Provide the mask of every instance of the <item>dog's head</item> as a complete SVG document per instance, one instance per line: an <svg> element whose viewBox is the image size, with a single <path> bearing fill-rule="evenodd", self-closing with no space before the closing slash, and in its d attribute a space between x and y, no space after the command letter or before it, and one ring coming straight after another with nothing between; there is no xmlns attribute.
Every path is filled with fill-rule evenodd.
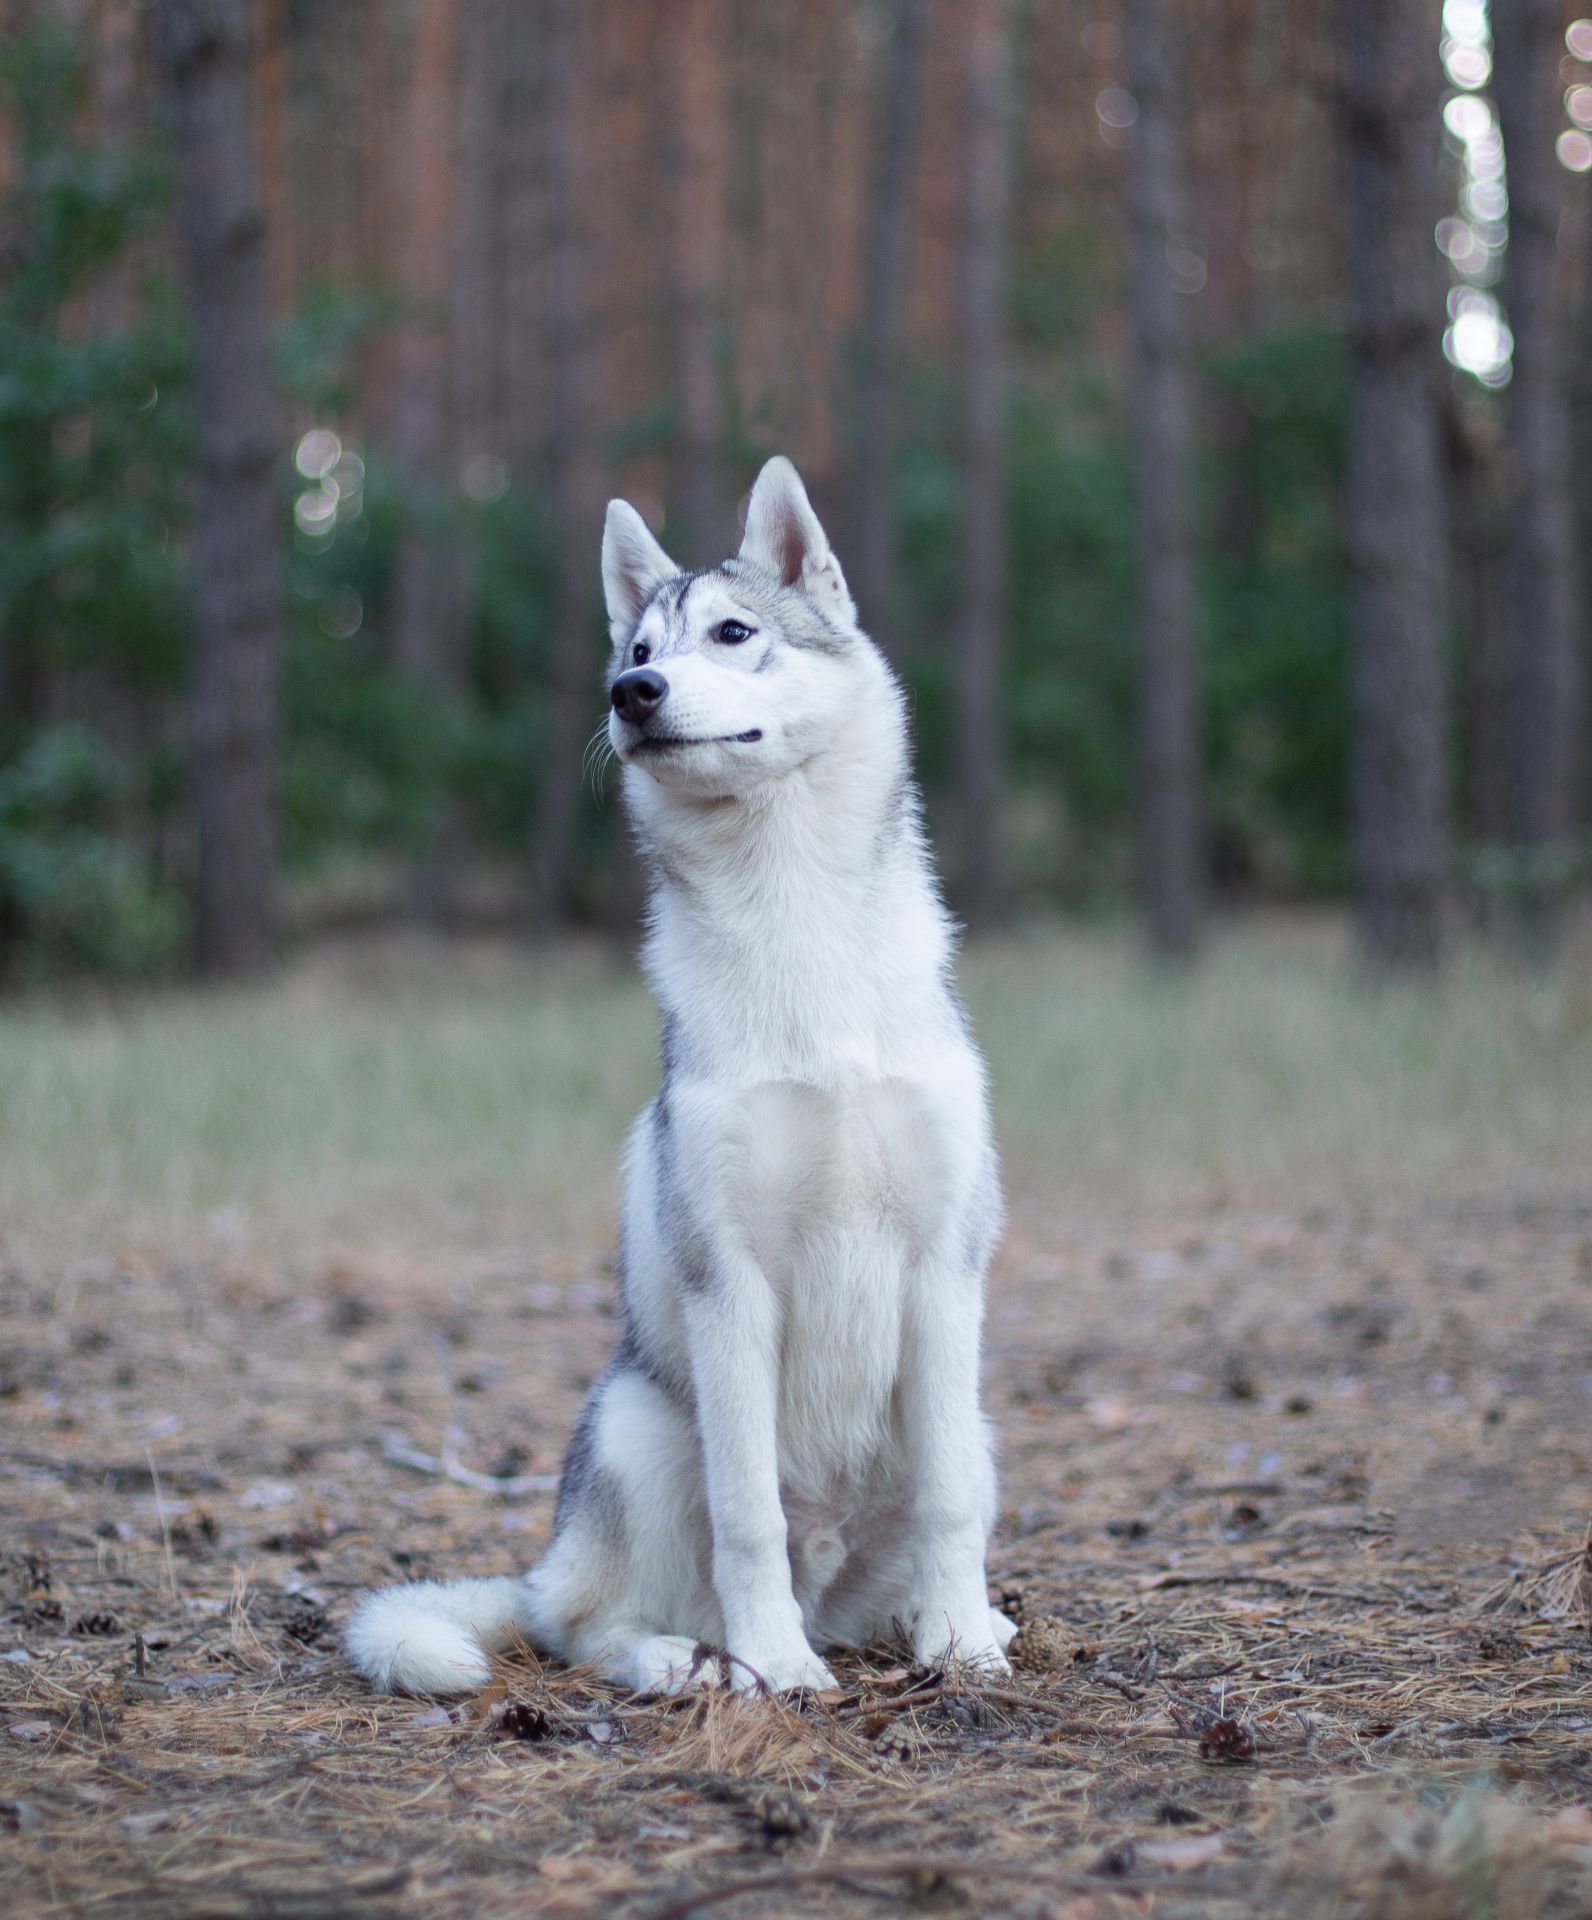
<svg viewBox="0 0 1592 1920"><path fill-rule="evenodd" d="M794 467L781 456L764 465L750 497L739 556L702 572L681 572L630 505L619 500L609 504L603 546L603 576L611 635L609 739L620 761L647 773L664 789L691 798L739 797L803 765L835 737L860 693L871 647L858 630L856 612L841 570Z"/></svg>

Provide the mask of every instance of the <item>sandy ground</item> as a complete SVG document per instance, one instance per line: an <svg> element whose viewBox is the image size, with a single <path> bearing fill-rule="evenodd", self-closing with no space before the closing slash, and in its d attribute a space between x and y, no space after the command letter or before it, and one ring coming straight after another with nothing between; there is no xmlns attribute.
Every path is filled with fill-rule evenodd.
<svg viewBox="0 0 1592 1920"><path fill-rule="evenodd" d="M1032 1202L1016 1218L991 1288L987 1393L1005 1464L991 1582L1023 1615L1022 1670L997 1688L910 1669L892 1648L840 1661L841 1690L804 1704L638 1703L526 1657L462 1708L373 1697L341 1664L338 1623L368 1582L529 1563L546 1537L560 1447L613 1332L611 1278L598 1245L556 1257L510 1242L422 1260L383 1251L378 1225L355 1251L299 1265L223 1254L46 1265L15 1259L0 1278L0 1478L5 1520L0 1592L0 1894L10 1915L455 1917L933 1911L1036 1916L1349 1914L1430 1917L1586 1913L1592 1888L1592 1302L1592 1207L1446 1207L1441 1212L1052 1219ZM511 1489L473 1487L425 1464L444 1461Z"/></svg>

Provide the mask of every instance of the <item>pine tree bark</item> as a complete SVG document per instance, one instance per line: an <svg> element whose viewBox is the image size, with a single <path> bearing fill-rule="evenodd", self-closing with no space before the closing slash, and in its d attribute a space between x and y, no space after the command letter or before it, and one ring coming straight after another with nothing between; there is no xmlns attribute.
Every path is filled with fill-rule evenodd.
<svg viewBox="0 0 1592 1920"><path fill-rule="evenodd" d="M1592 473L1592 207L1582 206L1578 254L1578 285L1575 312L1575 349L1570 357L1570 394L1572 458L1576 475ZM1592 558L1592 488L1584 484L1575 489L1575 534L1578 557L1578 670L1581 683L1579 695L1583 741L1592 741ZM1578 771L1579 797L1578 819L1583 835L1592 834L1592 767L1584 751Z"/></svg>
<svg viewBox="0 0 1592 1920"><path fill-rule="evenodd" d="M888 15L891 30L871 132L868 196L860 231L863 243L861 312L856 347L850 434L849 521L845 534L849 573L865 629L895 658L901 654L896 498L900 396L910 288L910 245L919 154L930 0L896 0Z"/></svg>
<svg viewBox="0 0 1592 1920"><path fill-rule="evenodd" d="M398 669L446 714L459 700L464 678L468 619L468 578L452 514L456 474L458 368L469 352L454 326L462 281L458 249L461 235L475 228L480 181L465 178L462 163L481 135L471 116L480 102L464 88L463 54L475 51L482 0L428 0L417 13L411 53L403 161L403 289L413 308L396 338L394 452L408 498L408 524L397 557L393 599L392 658ZM421 925L444 926L456 916L465 849L457 811L440 794L427 839L410 873L409 909Z"/></svg>
<svg viewBox="0 0 1592 1920"><path fill-rule="evenodd" d="M499 453L506 444L506 424L501 417L495 378L499 352L493 257L500 220L501 169L498 156L505 14L504 0L459 0L459 92L454 162L456 188L452 233L448 323L453 453L460 467L482 453Z"/></svg>
<svg viewBox="0 0 1592 1920"><path fill-rule="evenodd" d="M1498 450L1491 420L1455 403L1444 410L1444 422L1458 626L1464 657L1464 729L1466 741L1465 834L1478 847L1492 851L1506 846L1509 836L1509 798L1508 681L1499 618L1496 511ZM1483 899L1482 906L1491 919L1492 899Z"/></svg>
<svg viewBox="0 0 1592 1920"><path fill-rule="evenodd" d="M579 217L582 48L580 0L546 0L546 106L544 167L547 201L545 264L550 489L559 545L553 624L547 749L543 761L532 854L531 930L533 938L546 939L560 927L570 907L580 803L580 763L586 739L599 713L599 655L595 614L596 551L601 529L602 490L593 411L595 376L586 250L591 240Z"/></svg>
<svg viewBox="0 0 1592 1920"><path fill-rule="evenodd" d="M199 439L200 484L196 514L195 588L196 698L193 781L198 835L195 946L197 967L211 976L242 976L268 967L276 940L278 689L282 621L281 536L272 474L281 442L269 340L265 233L253 150L247 0L159 0L156 41L175 135L184 261L193 326L194 397Z"/></svg>
<svg viewBox="0 0 1592 1920"><path fill-rule="evenodd" d="M962 912L971 926L998 920L1008 902L1000 817L1005 785L1005 731L1002 711L1008 534L1006 507L1007 301L1011 185L1009 144L1010 54L1006 0L967 0L964 16L964 78L959 281L963 451L962 594L957 637L957 716L959 895Z"/></svg>
<svg viewBox="0 0 1592 1920"><path fill-rule="evenodd" d="M1577 752L1584 716L1581 687L1569 417L1562 363L1556 257L1564 178L1552 137L1562 118L1560 101L1563 11L1557 0L1508 0L1492 9L1495 59L1493 84L1504 148L1509 202L1509 234L1502 293L1515 345L1506 419L1506 513L1502 606L1510 680L1511 840L1522 870L1517 906L1520 932L1532 947L1550 948L1560 933L1577 821Z"/></svg>
<svg viewBox="0 0 1592 1920"><path fill-rule="evenodd" d="M267 225L267 277L273 313L280 315L290 311L296 291L293 233L294 212L287 115L290 82L288 0L252 0L252 62L256 84L262 197Z"/></svg>
<svg viewBox="0 0 1592 1920"><path fill-rule="evenodd" d="M723 37L717 0L678 0L666 10L662 72L668 91L666 123L666 179L670 224L670 270L678 415L670 522L672 551L683 565L702 565L723 553L728 538L722 473L723 429L719 368L715 350L716 248L723 212L715 202L716 179L709 142L723 115L714 85Z"/></svg>
<svg viewBox="0 0 1592 1920"><path fill-rule="evenodd" d="M396 666L418 684L446 692L454 635L449 632L449 542L438 521L437 503L448 492L449 394L449 344L445 328L454 204L455 53L456 19L454 0L428 0L418 11L410 64L407 122L403 148L404 173L402 279L405 297L413 306L398 336L394 440L398 465L415 509L397 557L392 652Z"/></svg>
<svg viewBox="0 0 1592 1920"><path fill-rule="evenodd" d="M1187 961L1198 945L1203 890L1199 801L1200 734L1195 539L1194 404L1188 297L1173 284L1168 255L1183 236L1185 166L1179 112L1183 92L1175 0L1129 0L1130 87L1138 104L1131 181L1132 422L1138 583L1138 725L1137 810L1139 884L1146 943L1159 961Z"/></svg>
<svg viewBox="0 0 1592 1920"><path fill-rule="evenodd" d="M1374 970L1430 970L1440 962L1444 944L1449 871L1445 683L1445 515L1434 337L1442 310L1432 232L1439 215L1435 25L1423 0L1338 0L1345 65L1342 98L1350 288L1350 405L1346 508L1354 666L1354 734L1351 781L1357 932L1362 958Z"/></svg>

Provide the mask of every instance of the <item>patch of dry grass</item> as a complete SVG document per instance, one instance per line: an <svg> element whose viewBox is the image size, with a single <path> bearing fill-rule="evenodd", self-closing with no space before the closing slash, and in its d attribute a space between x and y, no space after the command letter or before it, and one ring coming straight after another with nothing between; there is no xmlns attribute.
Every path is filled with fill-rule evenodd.
<svg viewBox="0 0 1592 1920"><path fill-rule="evenodd" d="M996 1688L911 1668L889 1647L841 1660L836 1693L803 1703L641 1702L526 1655L462 1706L374 1698L342 1666L335 1635L353 1592L374 1580L529 1563L547 1536L552 1496L542 1487L612 1330L599 1240L549 1256L512 1239L414 1258L204 1253L186 1261L13 1255L1 1281L0 1478L8 1518L0 1601L0 1894L30 1918L488 1920L535 1913L646 1919L924 1910L1076 1920L1205 1915L1358 1920L1555 1920L1584 1912L1592 1833L1592 1655L1584 1542L1592 1498L1592 1211L1573 1207L1165 1211L1120 1225L1058 1220L1027 1202L1000 1263L991 1299L989 1396L1006 1463L993 1581L1024 1612L1023 1668ZM521 1485L503 1497L403 1462L442 1453Z"/></svg>
<svg viewBox="0 0 1592 1920"><path fill-rule="evenodd" d="M553 1249L610 1222L619 1141L654 1082L655 1014L640 981L610 950L574 949L533 962L503 946L443 947L387 940L311 955L263 990L0 1005L0 1225L11 1241L68 1253L177 1244L226 1254L261 1246L290 1257L328 1242L447 1247L517 1232ZM1039 933L971 951L962 970L992 1075L1011 1188L1060 1210L1361 1199L1409 1204L1439 1196L1555 1199L1582 1191L1592 1156L1592 993L1578 993L1578 959L1549 981L1530 981L1477 954L1463 958L1442 990L1365 988L1347 968L1339 929L1290 921L1229 928L1189 979L1151 978L1125 937L1107 932Z"/></svg>

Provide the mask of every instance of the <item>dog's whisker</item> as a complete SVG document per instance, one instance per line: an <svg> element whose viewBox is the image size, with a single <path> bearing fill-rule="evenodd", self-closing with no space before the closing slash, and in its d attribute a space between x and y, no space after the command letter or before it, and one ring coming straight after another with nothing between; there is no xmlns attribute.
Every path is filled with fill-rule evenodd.
<svg viewBox="0 0 1592 1920"><path fill-rule="evenodd" d="M616 758L608 732L606 717L598 726L587 743L582 756L582 787L589 779L594 797L602 799L602 780L608 764Z"/></svg>

